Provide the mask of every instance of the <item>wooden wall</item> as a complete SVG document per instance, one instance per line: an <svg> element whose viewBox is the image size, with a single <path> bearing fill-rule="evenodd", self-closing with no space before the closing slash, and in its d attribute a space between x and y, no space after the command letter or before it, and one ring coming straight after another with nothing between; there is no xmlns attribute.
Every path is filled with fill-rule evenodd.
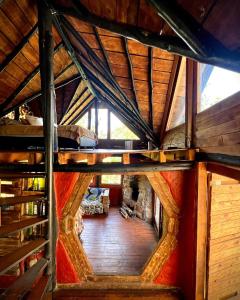
<svg viewBox="0 0 240 300"><path fill-rule="evenodd" d="M240 182L230 178L221 176L216 174L212 174L212 179L210 183L210 195L211 197L210 212L209 246L207 275L208 287L208 300L225 299L239 299L240 295Z"/></svg>
<svg viewBox="0 0 240 300"><path fill-rule="evenodd" d="M240 91L208 109L202 112L197 115L196 126L196 142L195 140L196 147L199 147L202 152L216 153L220 153L232 155L240 155Z"/></svg>
<svg viewBox="0 0 240 300"><path fill-rule="evenodd" d="M217 153L232 155L240 155L240 92L239 92L218 103L206 110L198 114L196 120L195 146L200 149L200 152ZM163 145L165 149L170 147L183 148L185 147L185 126L184 124L170 130L166 133Z"/></svg>

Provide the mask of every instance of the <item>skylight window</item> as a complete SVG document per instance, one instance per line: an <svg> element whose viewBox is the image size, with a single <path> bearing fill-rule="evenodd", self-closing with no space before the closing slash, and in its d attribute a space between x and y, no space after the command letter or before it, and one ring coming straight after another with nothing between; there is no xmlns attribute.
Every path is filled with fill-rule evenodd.
<svg viewBox="0 0 240 300"><path fill-rule="evenodd" d="M199 110L202 111L227 98L240 90L240 74L238 73L210 65L200 64L200 101Z"/></svg>

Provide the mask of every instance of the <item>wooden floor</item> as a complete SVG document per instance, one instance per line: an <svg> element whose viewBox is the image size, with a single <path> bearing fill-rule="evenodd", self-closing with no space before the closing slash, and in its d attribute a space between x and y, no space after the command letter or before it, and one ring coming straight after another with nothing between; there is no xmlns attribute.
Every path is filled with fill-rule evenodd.
<svg viewBox="0 0 240 300"><path fill-rule="evenodd" d="M136 275L140 273L144 265L158 243L157 236L152 226L137 218L131 219L124 219L119 213L118 208L110 208L109 216L101 215L96 215L92 217L83 218L84 228L82 235L81 235L83 246L96 274L109 274Z"/></svg>

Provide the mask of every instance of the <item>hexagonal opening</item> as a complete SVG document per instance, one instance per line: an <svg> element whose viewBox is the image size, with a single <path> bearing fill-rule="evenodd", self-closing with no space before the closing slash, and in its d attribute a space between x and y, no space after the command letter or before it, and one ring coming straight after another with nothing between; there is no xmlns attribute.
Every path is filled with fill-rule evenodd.
<svg viewBox="0 0 240 300"><path fill-rule="evenodd" d="M131 199L124 205L131 209L130 203L137 203L139 197L143 203L148 203L147 207L152 207L152 214L147 210L136 210L136 204L132 206L132 210L137 216L125 218L119 212L119 208L112 205L110 199L110 208L107 214L93 214L93 216L83 216L82 221L80 215L80 204L84 209L84 202L82 202L89 185L92 189L96 187L96 181L92 180L92 176L88 174L80 174L78 181L75 187L74 195L64 209L64 217L61 223L63 231L61 237L65 245L70 258L73 261L80 279L89 280L101 280L102 275L117 276L118 280L149 281L153 281L156 276L176 245L176 238L178 227L177 217L178 215L178 208L162 176L157 173L149 173L133 175L137 181L141 181L145 183L144 189L141 186L137 196L135 183L128 182L128 187L132 189ZM160 209L153 206L153 196L149 197L150 191L154 190L156 194L156 199L160 199L164 212L163 221L155 225L163 228L161 236L157 233L152 223L155 214L160 214ZM100 188L103 188L105 193L108 188L104 185ZM151 199L150 204L142 195ZM106 212L104 207L100 212ZM124 181L119 187L123 186L124 191ZM125 193L123 192L123 198L125 199ZM85 225L83 230L82 223ZM142 216L143 220L138 217Z"/></svg>

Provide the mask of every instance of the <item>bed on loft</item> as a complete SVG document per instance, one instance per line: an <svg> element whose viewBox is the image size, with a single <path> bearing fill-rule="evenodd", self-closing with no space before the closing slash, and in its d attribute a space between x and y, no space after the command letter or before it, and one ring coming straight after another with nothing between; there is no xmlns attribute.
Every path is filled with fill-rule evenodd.
<svg viewBox="0 0 240 300"><path fill-rule="evenodd" d="M0 138L2 142L0 144L0 150L26 150L43 149L44 145L43 125L27 125L23 124L19 121L12 120L11 122L7 122L0 124ZM92 149L96 147L97 143L97 138L95 133L78 125L60 125L57 127L58 141L58 146L60 150L69 149L92 148Z"/></svg>

